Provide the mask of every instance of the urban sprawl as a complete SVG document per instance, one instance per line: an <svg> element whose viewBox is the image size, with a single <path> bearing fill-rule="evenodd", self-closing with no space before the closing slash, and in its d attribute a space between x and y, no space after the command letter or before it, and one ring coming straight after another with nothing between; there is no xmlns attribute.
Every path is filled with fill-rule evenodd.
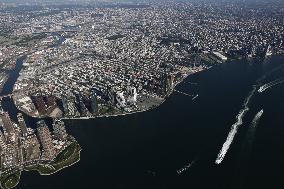
<svg viewBox="0 0 284 189"><path fill-rule="evenodd" d="M43 174L50 174L70 165L78 160L80 149L74 138L66 133L63 119L86 118L117 115L145 111L158 106L173 92L176 85L189 75L209 68L214 65L233 59L263 59L272 55L283 54L284 50L284 8L270 3L255 5L245 4L186 2L116 3L89 3L73 5L51 5L47 3L37 5L5 3L0 4L0 84L1 98L11 98L18 110L18 120L11 120L8 111L0 110L0 145L1 165L0 180L2 188L12 188L17 184L22 170L36 170ZM23 116L53 120L53 131L51 132L43 120L37 122L37 129L27 128ZM5 91L5 87L11 83L10 76L18 70L19 74L13 84L10 92ZM67 158L63 156L69 154Z"/></svg>

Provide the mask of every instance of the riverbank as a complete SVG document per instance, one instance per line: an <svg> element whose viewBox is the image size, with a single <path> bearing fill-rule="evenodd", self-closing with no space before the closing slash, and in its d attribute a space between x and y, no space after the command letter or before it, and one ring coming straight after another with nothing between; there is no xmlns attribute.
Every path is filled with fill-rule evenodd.
<svg viewBox="0 0 284 189"><path fill-rule="evenodd" d="M88 119L92 119L105 117L109 117L122 116L132 114L139 113L151 110L156 108L163 104L170 95L174 92L175 92L175 87L181 83L185 79L190 75L206 70L211 68L213 66L198 66L200 67L189 68L185 68L180 70L181 75L177 79L170 90L168 90L167 94L162 97L156 96L152 96L148 94L140 94L140 98L137 103L137 107L132 109L131 111L119 110L117 109L109 111L105 111L105 113L88 116L64 117L51 117L54 118L64 120ZM17 109L30 117L37 119L43 119L48 118L51 116L49 115L39 115L36 110L30 97L20 96L15 93L12 97L14 103ZM26 106L26 104L30 104L31 107L32 105L33 112L30 112L21 106ZM19 104L18 101L27 101L28 98L28 103L25 103ZM110 104L109 107L111 107Z"/></svg>
<svg viewBox="0 0 284 189"><path fill-rule="evenodd" d="M79 144L75 141L72 142L72 143L56 156L56 158L50 162L46 164L42 163L39 163L35 165L30 165L24 168L25 171L36 171L41 175L46 176L54 174L65 168L69 167L79 162L80 160L80 153L82 149L81 148Z"/></svg>
<svg viewBox="0 0 284 189"><path fill-rule="evenodd" d="M7 173L1 173L0 180L0 187L3 189L11 189L17 186L20 181L21 173L21 171L19 170L17 170L13 172L8 171Z"/></svg>
<svg viewBox="0 0 284 189"><path fill-rule="evenodd" d="M22 171L36 171L41 175L45 175L45 176L54 174L60 171L61 170L71 166L75 164L80 161L80 157L81 147L73 137L70 137L70 141L71 143L56 156L52 161L48 162L44 162L40 160L36 161L32 164L27 165L23 165L17 169L15 169L11 168L3 171L4 170L1 171L0 180L0 187L3 189L10 189L16 187L20 181Z"/></svg>
<svg viewBox="0 0 284 189"><path fill-rule="evenodd" d="M173 88L169 90L167 94L166 94L164 98L160 98L160 102L155 106L151 107L147 109L137 110L139 111L128 112L113 114L109 114L93 116L83 117L63 117L59 119L62 120L84 120L100 118L109 117L113 117L129 115L133 114L140 113L152 110L157 108L162 105L173 92L175 92L175 90L174 89L188 77L193 74L194 74L210 69L212 66L208 67L203 68L205 69L199 70L194 72L190 71L184 74L182 78L180 79L175 83L174 82Z"/></svg>

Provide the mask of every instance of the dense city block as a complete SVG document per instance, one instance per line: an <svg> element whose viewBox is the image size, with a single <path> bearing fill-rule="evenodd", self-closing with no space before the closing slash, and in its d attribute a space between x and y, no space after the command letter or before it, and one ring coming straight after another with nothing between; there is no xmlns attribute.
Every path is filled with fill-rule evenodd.
<svg viewBox="0 0 284 189"><path fill-rule="evenodd" d="M274 6L254 8L241 6L193 3L169 3L163 4L154 3L150 4L129 4L97 5L70 7L37 6L32 11L27 8L22 10L10 4L2 6L1 17L1 36L0 59L3 69L10 67L17 57L24 56L23 68L13 90L13 98L18 108L27 114L36 117L43 117L47 116L57 118L91 117L122 114L147 110L158 106L180 81L188 75L205 69L214 64L224 62L229 58L256 57L260 58L283 52L283 19L281 15L284 10ZM3 86L7 78L6 72L1 72L1 80ZM271 11L275 12L272 17Z"/></svg>
<svg viewBox="0 0 284 189"><path fill-rule="evenodd" d="M37 171L43 175L52 174L79 161L81 148L72 136L67 133L63 121L67 119L82 119L129 114L149 110L161 105L172 92L179 92L174 88L188 76L233 59L264 59L284 52L284 4L262 3L255 5L238 3L196 2L145 2L141 3L81 2L68 1L68 3L51 1L40 3L31 2L24 4L17 0L0 4L0 99L10 98L17 109L17 119L13 121L8 111L0 109L0 183L2 188L14 188L19 181L22 171ZM25 116L39 119L35 128L26 125ZM44 119L53 119L51 130Z"/></svg>
<svg viewBox="0 0 284 189"><path fill-rule="evenodd" d="M71 165L79 161L80 147L72 136L68 135L63 122L59 120L54 120L53 125L53 131L50 130L46 123L42 120L37 122L37 129L32 129L26 125L23 115L20 112L17 117L19 121L16 123L11 120L8 112L0 111L0 158L1 162L0 169L0 183L2 188L11 188L17 185L20 179L20 175L23 170L28 171L37 171L42 175L48 175L56 172L63 168Z"/></svg>

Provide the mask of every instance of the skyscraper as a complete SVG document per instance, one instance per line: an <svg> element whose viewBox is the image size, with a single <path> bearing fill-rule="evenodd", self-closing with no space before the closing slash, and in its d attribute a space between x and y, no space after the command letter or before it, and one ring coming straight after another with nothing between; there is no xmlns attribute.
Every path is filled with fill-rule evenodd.
<svg viewBox="0 0 284 189"><path fill-rule="evenodd" d="M38 127L37 129L37 133L41 143L43 149L42 158L43 159L48 160L52 160L54 158L55 154L55 149L52 143L52 137L48 127L42 119L41 121L37 122Z"/></svg>
<svg viewBox="0 0 284 189"><path fill-rule="evenodd" d="M18 113L17 118L18 118L19 126L21 130L23 136L27 136L28 134L27 128L22 114L20 113Z"/></svg>
<svg viewBox="0 0 284 189"><path fill-rule="evenodd" d="M14 133L14 128L9 115L7 112L4 112L0 114L0 116L2 120L3 124L4 132L10 133Z"/></svg>
<svg viewBox="0 0 284 189"><path fill-rule="evenodd" d="M2 152L6 150L6 147L5 138L2 132L0 130L0 154L4 153Z"/></svg>
<svg viewBox="0 0 284 189"><path fill-rule="evenodd" d="M62 98L62 103L63 109L65 116L68 115L69 115L68 104L67 98L65 97Z"/></svg>
<svg viewBox="0 0 284 189"><path fill-rule="evenodd" d="M64 122L60 120L55 120L53 124L53 128L55 137L63 141L65 141L66 140L68 135L67 134L65 127Z"/></svg>
<svg viewBox="0 0 284 189"><path fill-rule="evenodd" d="M166 71L164 71L163 73L162 71L161 78L161 85L162 93L163 95L167 95L167 94L173 87L173 75L166 73Z"/></svg>
<svg viewBox="0 0 284 189"><path fill-rule="evenodd" d="M93 92L91 96L91 109L93 114L96 114L98 111L98 104L96 94Z"/></svg>

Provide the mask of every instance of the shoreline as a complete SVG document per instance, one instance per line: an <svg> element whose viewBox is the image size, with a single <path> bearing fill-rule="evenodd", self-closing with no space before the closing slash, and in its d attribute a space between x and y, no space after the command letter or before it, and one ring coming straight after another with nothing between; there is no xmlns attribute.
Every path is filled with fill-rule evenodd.
<svg viewBox="0 0 284 189"><path fill-rule="evenodd" d="M128 115L138 113L140 113L152 110L158 107L164 103L167 99L175 90L176 86L182 82L189 76L203 71L208 70L213 67L221 64L214 64L210 66L207 65L207 66L201 70L197 71L188 71L188 73L184 73L184 76L175 83L172 89L170 89L168 93L163 97L161 98L161 102L157 103L158 105L155 106L148 109L142 109L130 112L117 113L113 114L95 115L91 116L73 117L51 117L47 115L33 115L29 112L27 112L21 109L21 107L15 103L16 108L21 112L33 118L40 119L50 118L54 119L65 120L89 120L91 119L113 117ZM237 58L239 59L231 59L231 58L227 61L223 63L225 63L236 60L243 60L241 59L247 60L247 58L241 56ZM265 58L265 59L270 58L274 56L279 56L284 55L284 51L283 53L280 53L274 54ZM14 102L13 96L13 92L12 92L5 96L11 96ZM20 56L20 58L26 55L23 53L25 55ZM251 58L254 59L256 58Z"/></svg>
<svg viewBox="0 0 284 189"><path fill-rule="evenodd" d="M15 103L16 108L21 112L33 118L40 119L50 118L54 119L65 120L87 120L99 118L123 116L138 113L140 113L152 110L162 105L173 92L175 92L175 88L189 76L209 69L217 65L222 65L220 64L214 64L209 66L210 65L204 66L206 67L201 69L203 70L195 71L188 71L188 73L184 73L181 79L178 80L165 96L166 97L158 97L162 99L161 100L156 106L146 109L142 109L130 112L117 113L113 114L94 115L90 116L68 117L51 117L47 115L33 115L29 112L22 110L20 106ZM223 63L225 63L230 62L236 60L247 60L247 57L239 56L237 59L233 58L227 59L229 60ZM265 59L270 58L274 56L279 56L284 55L284 51L283 53L277 53L267 57L265 57ZM11 96L14 102L13 96L13 92L12 92L5 96ZM24 56L25 56L24 52L20 57L20 58ZM253 57L252 59L257 59Z"/></svg>
<svg viewBox="0 0 284 189"><path fill-rule="evenodd" d="M75 161L69 165L64 166L59 169L58 169L51 173L42 173L39 171L35 169L33 170L29 170L25 168L24 167L23 171L31 172L34 171L38 172L39 175L43 176L47 176L52 175L64 169L72 166L80 161L82 148L80 148L79 152L78 150L79 154L79 159L76 161ZM34 165L29 165L31 166L42 165L46 165L44 164L39 163ZM52 165L51 166L54 168ZM48 165L50 165L49 163Z"/></svg>
<svg viewBox="0 0 284 189"><path fill-rule="evenodd" d="M78 142L76 141L77 144L79 148L78 151L75 151L73 152L78 154L78 159L70 164L63 166L58 169L55 168L52 164L53 163L41 164L43 163L38 163L38 162L35 164L30 165L23 168L23 171L29 171L27 172L34 171L38 172L39 175L43 176L47 176L52 175L64 169L72 166L77 163L81 160L81 153L82 149ZM30 170L27 168L34 166L39 166L37 165L46 166L50 166L55 169L54 172L48 173L44 173L40 171L37 169L30 169Z"/></svg>
<svg viewBox="0 0 284 189"><path fill-rule="evenodd" d="M69 117L71 118L65 117L59 118L59 120L89 120L98 118L102 118L115 117L128 115L145 112L148 111L155 109L162 105L167 99L167 98L171 96L174 91L175 93L175 88L187 78L191 75L207 70L211 69L212 67L213 66L209 66L200 71L194 72L190 72L185 74L180 80L175 83L173 87L165 96L157 106L147 109L130 112L118 114L108 115L91 116L89 117Z"/></svg>
<svg viewBox="0 0 284 189"><path fill-rule="evenodd" d="M184 73L180 79L178 79L176 83L174 83L173 87L170 89L164 97L158 97L160 98L160 102L156 105L147 109L142 109L130 112L126 112L113 114L109 114L97 115L90 116L70 117L51 117L47 115L33 115L29 112L27 112L21 108L18 104L15 103L13 92L5 96L11 96L11 98L15 105L18 110L19 111L33 118L38 119L44 119L49 118L61 120L87 120L99 118L104 118L122 116L129 115L137 113L140 113L152 110L159 107L160 106L166 101L169 96L171 96L174 91L175 93L175 90L176 86L183 82L183 81L191 75L207 70L208 70L214 66L204 66L206 67L202 67L202 69L193 71L191 70Z"/></svg>
<svg viewBox="0 0 284 189"><path fill-rule="evenodd" d="M17 170L19 171L19 174L16 181L18 182L15 182L13 187L6 187L5 184L7 183L4 183L0 182L0 188L5 189L14 188L15 187L20 183L21 179L22 171L21 170ZM13 174L9 174L7 177L7 178L15 174L14 172ZM4 188L3 186L4 184Z"/></svg>

